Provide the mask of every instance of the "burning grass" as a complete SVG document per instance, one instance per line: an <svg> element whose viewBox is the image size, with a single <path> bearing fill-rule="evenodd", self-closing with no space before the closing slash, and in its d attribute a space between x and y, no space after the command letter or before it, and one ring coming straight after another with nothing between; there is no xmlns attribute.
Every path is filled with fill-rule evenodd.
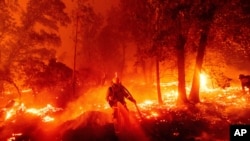
<svg viewBox="0 0 250 141"><path fill-rule="evenodd" d="M164 104L159 106L154 98L147 98L139 99L140 95L133 95L138 99L138 104L142 117L139 115L135 106L128 102L128 106L130 110L129 114L133 117L132 120L139 125L138 132L132 128L135 124L125 125L126 131L138 134L142 132L152 141L179 140L191 141L196 140L214 140L216 141L229 140L229 124L250 124L250 108L249 101L250 97L249 94L242 93L238 87L233 87L226 90L216 89L212 89L200 92L201 103L195 105L179 106L174 105L178 94L175 90L164 89L163 94ZM111 110L104 100L106 88L97 88L91 90L77 100L71 103L64 109L55 107L49 104L42 107L26 107L24 103L15 102L6 107L1 109L1 118L0 129L1 135L0 140L36 140L34 141L51 140L76 141L80 139L116 141L122 139L115 134L111 116Z"/></svg>

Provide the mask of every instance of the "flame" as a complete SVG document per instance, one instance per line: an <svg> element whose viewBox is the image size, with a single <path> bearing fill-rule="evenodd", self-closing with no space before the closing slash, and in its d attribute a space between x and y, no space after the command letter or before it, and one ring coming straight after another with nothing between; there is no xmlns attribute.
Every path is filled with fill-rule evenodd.
<svg viewBox="0 0 250 141"><path fill-rule="evenodd" d="M25 89L20 91L23 93L27 93L32 92L32 89Z"/></svg>
<svg viewBox="0 0 250 141"><path fill-rule="evenodd" d="M19 104L15 102L13 106L9 109L6 108L4 109L6 112L5 120L7 120L14 116L16 114L17 110L18 109L20 108L18 108ZM21 104L21 106L22 106L22 105Z"/></svg>
<svg viewBox="0 0 250 141"><path fill-rule="evenodd" d="M5 120L6 120L10 119L14 114L15 116L15 111L12 107L10 110L6 111L6 113Z"/></svg>
<svg viewBox="0 0 250 141"><path fill-rule="evenodd" d="M50 122L56 120L54 118L49 116L47 116L43 117L43 120L41 121L46 122Z"/></svg>
<svg viewBox="0 0 250 141"><path fill-rule="evenodd" d="M49 104L47 104L47 106L43 108L37 109L39 108L26 108L24 104L25 103L17 104L16 103L14 104L16 105L11 108L7 110L7 109L5 110L6 112L5 120L9 120L10 119L18 113L18 111L22 111L22 112L31 114L41 117L42 121L45 122L50 122L56 120L52 117L48 115L51 113L52 113L62 110L62 108L56 108Z"/></svg>
<svg viewBox="0 0 250 141"><path fill-rule="evenodd" d="M205 73L201 73L200 76L200 86L201 90L206 91L210 90L209 89L207 85L208 85L207 82L208 84L207 79L208 81L208 77Z"/></svg>
<svg viewBox="0 0 250 141"><path fill-rule="evenodd" d="M31 108L27 109L26 112L29 113L42 117L42 121L45 122L50 122L55 120L54 118L47 115L48 113L52 112L56 112L63 109L59 108L56 108L49 104L47 104L47 106L43 108L39 109Z"/></svg>

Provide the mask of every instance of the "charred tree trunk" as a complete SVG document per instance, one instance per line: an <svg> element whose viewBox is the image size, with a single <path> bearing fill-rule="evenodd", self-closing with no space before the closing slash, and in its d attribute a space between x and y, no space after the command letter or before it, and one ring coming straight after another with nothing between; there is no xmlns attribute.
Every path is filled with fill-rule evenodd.
<svg viewBox="0 0 250 141"><path fill-rule="evenodd" d="M201 34L200 41L197 55L196 59L196 63L194 71L193 79L192 84L192 86L189 98L193 103L197 103L200 102L199 94L200 84L200 75L203 62L203 59L205 54L205 50L207 43L208 29L206 29L201 32Z"/></svg>
<svg viewBox="0 0 250 141"><path fill-rule="evenodd" d="M210 5L209 9L203 13L202 13L200 18L201 22L201 32L199 44L198 48L198 52L197 54L195 67L193 79L192 86L189 97L189 100L193 102L193 103L197 103L200 102L199 94L200 84L200 74L203 62L204 54L205 56L205 51L207 44L207 40L211 24L213 20L214 15L216 8L216 6L214 5Z"/></svg>
<svg viewBox="0 0 250 141"><path fill-rule="evenodd" d="M78 24L79 20L78 11L78 5L77 7L76 16L76 20L75 27L76 25L75 32L75 39L74 44L75 42L74 49L73 68L72 84L72 94L69 95L70 99L71 98L76 96L76 64L77 66L76 62L77 58L75 57L77 57L77 53L78 39L78 26L79 22Z"/></svg>
<svg viewBox="0 0 250 141"><path fill-rule="evenodd" d="M160 57L156 56L156 83L157 87L158 101L159 104L163 104L161 92L160 83L160 75L159 62L159 58Z"/></svg>
<svg viewBox="0 0 250 141"><path fill-rule="evenodd" d="M186 40L184 36L180 34L177 40L176 49L177 47L177 54L178 76L178 93L177 104L179 105L186 104L188 102L186 94L185 83L185 51L184 47L186 42Z"/></svg>

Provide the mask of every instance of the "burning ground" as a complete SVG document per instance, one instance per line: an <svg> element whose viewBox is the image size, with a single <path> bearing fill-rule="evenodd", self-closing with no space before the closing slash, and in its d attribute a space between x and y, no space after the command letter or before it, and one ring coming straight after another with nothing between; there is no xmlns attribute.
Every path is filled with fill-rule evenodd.
<svg viewBox="0 0 250 141"><path fill-rule="evenodd" d="M106 87L100 87L91 90L77 100L71 103L65 108L55 107L49 104L42 106L33 106L30 104L26 106L25 101L11 101L1 109L1 116L0 129L1 133L0 140L20 140L24 141L32 140L36 141L51 140L76 141L81 140L100 140L104 141L129 140L139 140L166 141L183 140L187 141L200 140L213 140L218 141L229 140L229 125L234 124L250 124L249 94L241 92L240 87L232 87L225 90L217 89L210 89L201 92L201 103L195 105L181 106L176 106L175 102L177 97L177 91L165 89L163 94L164 104L159 106L156 99L152 98L148 99L142 98L134 93L135 98L138 99L138 106L141 113L141 117L135 106L128 101L129 113L123 112L123 115L126 121L123 123L121 133L115 134L111 116L112 112L104 100Z"/></svg>

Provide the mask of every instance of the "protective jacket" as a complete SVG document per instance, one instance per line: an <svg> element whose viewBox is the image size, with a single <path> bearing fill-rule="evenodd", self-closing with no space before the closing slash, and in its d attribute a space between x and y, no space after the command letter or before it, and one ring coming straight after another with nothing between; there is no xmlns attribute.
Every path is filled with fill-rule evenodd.
<svg viewBox="0 0 250 141"><path fill-rule="evenodd" d="M132 102L135 102L134 98L132 96L126 88L121 84L120 83L118 84L113 83L108 89L107 96L106 94L106 99L111 107L116 106L117 106L117 102L119 102L124 105L126 104L125 99L126 98Z"/></svg>

